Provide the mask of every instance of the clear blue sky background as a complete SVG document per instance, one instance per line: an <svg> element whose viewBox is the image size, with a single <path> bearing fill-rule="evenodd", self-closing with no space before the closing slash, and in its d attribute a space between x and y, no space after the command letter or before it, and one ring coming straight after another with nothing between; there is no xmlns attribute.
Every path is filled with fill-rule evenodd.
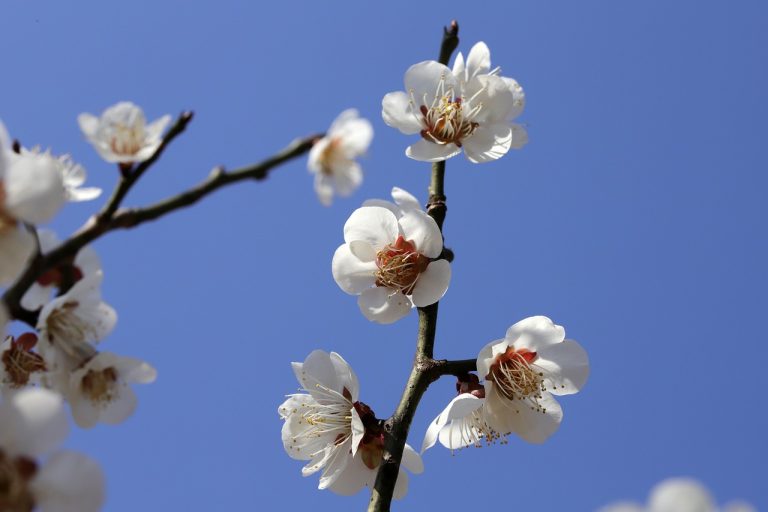
<svg viewBox="0 0 768 512"><path fill-rule="evenodd" d="M67 445L98 458L108 475L108 511L165 510L362 510L369 494L346 498L316 490L317 478L301 478L300 465L282 452L277 405L297 387L289 365L316 348L339 351L359 373L362 399L386 418L399 399L413 354L416 314L389 327L369 323L333 281L329 265L347 217L367 197L386 197L394 184L425 198L430 166L405 158L404 149L413 140L384 125L379 114L382 95L402 88L403 73L412 63L436 57L443 24L458 18L464 54L478 39L488 42L493 62L525 87L530 145L492 164L472 165L461 156L448 161L446 241L457 253L451 287L441 304L436 355L467 359L517 321L532 314L547 314L589 350L593 373L583 393L562 399L565 415L561 430L544 446L531 446L513 438L508 445L451 454L437 447L425 455L426 473L414 478L402 510L501 506L514 511L589 511L620 498L644 500L651 485L668 476L688 475L703 481L722 502L741 497L767 510L766 314L766 186L768 7L761 1L528 2L499 0L472 7L466 2L201 2L136 0L129 2L4 1L0 25L3 70L0 82L0 117L21 142L71 153L89 169L89 183L110 189L117 171L101 161L79 132L75 117L129 99L144 107L149 118L193 108L196 120L127 199L127 205L144 205L199 182L217 163L233 167L263 159L296 137L323 130L342 109L356 107L374 123L375 138L365 165L365 183L357 195L326 210L316 200L304 158L277 170L268 181L224 190L198 206L136 231L115 233L95 244L105 266L104 296L120 313L118 327L102 348L151 361L160 370L157 383L139 389L140 409L124 425L73 432ZM446 379L430 388L414 421L410 442L418 448L427 425L453 395L453 383ZM53 225L63 234L73 231L98 205L70 205Z"/></svg>

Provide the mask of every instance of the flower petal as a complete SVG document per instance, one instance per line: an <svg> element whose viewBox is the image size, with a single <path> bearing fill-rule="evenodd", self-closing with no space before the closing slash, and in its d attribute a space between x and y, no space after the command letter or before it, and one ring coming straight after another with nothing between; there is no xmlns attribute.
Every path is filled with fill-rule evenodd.
<svg viewBox="0 0 768 512"><path fill-rule="evenodd" d="M521 125L513 123L511 126L512 132L512 137L511 148L515 149L519 149L528 143L528 135L527 131L525 127Z"/></svg>
<svg viewBox="0 0 768 512"><path fill-rule="evenodd" d="M87 113L83 113L78 116L77 120L80 128L84 135L89 139L95 137L99 127L99 118L91 114Z"/></svg>
<svg viewBox="0 0 768 512"><path fill-rule="evenodd" d="M454 144L438 144L422 139L413 144L406 149L406 156L415 160L429 162L433 162L442 161L452 157L460 153L461 149Z"/></svg>
<svg viewBox="0 0 768 512"><path fill-rule="evenodd" d="M433 421L428 428L424 438L421 450L422 453L433 446L438 441L438 435L442 436L443 429L452 422L463 419L466 416L483 406L483 400L468 393L464 393L453 398L442 412ZM455 445L443 443L446 447L459 448L465 446L459 441Z"/></svg>
<svg viewBox="0 0 768 512"><path fill-rule="evenodd" d="M484 42L480 41L471 48L466 61L466 69L467 79L470 79L482 74L488 74L490 70L490 65L491 61L490 54L490 50Z"/></svg>
<svg viewBox="0 0 768 512"><path fill-rule="evenodd" d="M547 346L562 342L565 337L565 331L563 327L555 324L548 317L542 316L533 316L522 320L513 325L507 330L505 338L508 343L517 349L524 348L537 352Z"/></svg>
<svg viewBox="0 0 768 512"><path fill-rule="evenodd" d="M36 504L42 512L95 512L101 509L105 498L105 481L103 473L99 465L93 460L79 453L64 451L53 455L45 464L30 483Z"/></svg>
<svg viewBox="0 0 768 512"><path fill-rule="evenodd" d="M674 478L663 481L652 490L649 502L649 509L655 512L714 512L716 508L712 496L701 484L694 480L686 478Z"/></svg>
<svg viewBox="0 0 768 512"><path fill-rule="evenodd" d="M536 366L544 370L545 378L544 383L548 391L556 395L564 395L576 393L584 386L590 373L589 360L586 351L575 340L566 340L562 342L543 347L537 352L538 356L535 362Z"/></svg>
<svg viewBox="0 0 768 512"><path fill-rule="evenodd" d="M541 444L557 431L562 420L562 410L558 402L548 392L543 392L537 401L544 412L534 410L527 401L521 400L510 401L499 394L493 385L491 392L486 394L484 417L489 426L501 434L515 433L527 442Z"/></svg>
<svg viewBox="0 0 768 512"><path fill-rule="evenodd" d="M424 465L421 457L407 442L404 446L401 462L401 466L404 467L414 474L421 474L424 470Z"/></svg>
<svg viewBox="0 0 768 512"><path fill-rule="evenodd" d="M414 112L413 107L410 103L410 99L408 95L401 91L397 91L386 94L382 101L382 118L387 125L396 128L402 133L408 135L419 133L424 127L421 120L422 116L418 113Z"/></svg>
<svg viewBox="0 0 768 512"><path fill-rule="evenodd" d="M344 240L348 243L355 240L362 240L368 242L377 251L396 240L399 233L397 218L393 213L384 208L371 206L372 207L361 207L354 211L345 224L344 229Z"/></svg>
<svg viewBox="0 0 768 512"><path fill-rule="evenodd" d="M375 285L375 276L376 266L375 261L363 261L351 251L351 244L343 244L336 251L333 257L332 264L332 274L336 282L343 291L352 295L357 295L370 288ZM368 247L372 247L364 241L357 241L353 244L359 246L358 251L363 251L363 243Z"/></svg>
<svg viewBox="0 0 768 512"><path fill-rule="evenodd" d="M410 311L412 307L411 301L404 295L400 291L392 294L388 288L380 287L370 288L362 292L358 300L358 304L363 315L369 320L382 324L387 324L392 323L407 315Z"/></svg>
<svg viewBox="0 0 768 512"><path fill-rule="evenodd" d="M351 366L336 352L330 352L330 358L333 365L343 391L344 389L348 390L351 396L351 402L356 402L359 398L359 382L357 377Z"/></svg>
<svg viewBox="0 0 768 512"><path fill-rule="evenodd" d="M391 195L395 203L404 211L410 210L412 209L421 210L422 208L421 204L417 198L405 190L398 187L393 187L391 191Z"/></svg>
<svg viewBox="0 0 768 512"><path fill-rule="evenodd" d="M436 99L457 89L457 81L452 72L448 67L435 61L425 61L412 65L406 72L404 80L406 93L410 96L412 93L416 103L413 107L418 109L421 105L431 108Z"/></svg>
<svg viewBox="0 0 768 512"><path fill-rule="evenodd" d="M446 260L438 260L430 263L425 272L421 273L415 286L411 298L416 307L423 307L433 304L441 299L446 292L450 282L451 276L451 268L450 263Z"/></svg>
<svg viewBox="0 0 768 512"><path fill-rule="evenodd" d="M481 124L470 137L463 141L463 146L467 159L474 163L484 163L496 160L505 155L511 147L512 139L512 128L506 124L500 123L493 124Z"/></svg>
<svg viewBox="0 0 768 512"><path fill-rule="evenodd" d="M398 222L404 238L408 241L414 243L418 252L429 258L435 258L441 254L443 247L443 239L441 231L434 219L420 209L416 210L412 209L404 212Z"/></svg>
<svg viewBox="0 0 768 512"><path fill-rule="evenodd" d="M4 234L0 234L0 254L2 254L2 258L0 258L0 284L9 282L15 279L21 272L32 255L35 249L35 245L34 236L24 229L12 228Z"/></svg>
<svg viewBox="0 0 768 512"><path fill-rule="evenodd" d="M34 457L45 455L61 445L68 433L69 427L62 399L58 394L48 390L39 388L28 388L20 391L12 396L0 405L0 422L3 427L0 431L0 444L5 452L14 455L24 455Z"/></svg>
<svg viewBox="0 0 768 512"><path fill-rule="evenodd" d="M360 453L349 460L342 472L329 487L334 493L345 496L350 496L359 492L362 488L371 483L375 478L376 473L365 466L363 462Z"/></svg>

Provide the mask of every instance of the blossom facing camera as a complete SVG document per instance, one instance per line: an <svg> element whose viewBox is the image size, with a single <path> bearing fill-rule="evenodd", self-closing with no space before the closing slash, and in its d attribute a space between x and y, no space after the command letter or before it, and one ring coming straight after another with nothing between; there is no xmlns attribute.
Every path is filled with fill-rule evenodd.
<svg viewBox="0 0 768 512"><path fill-rule="evenodd" d="M390 209L379 206L364 206L354 211L344 226L344 243L335 252L332 263L333 277L341 289L349 294L359 296L358 303L360 310L369 320L384 324L393 323L407 314L414 307L428 306L440 300L447 290L450 281L451 271L449 262L439 258L443 248L442 234L434 219L421 210L409 208L402 210L399 217Z"/></svg>
<svg viewBox="0 0 768 512"><path fill-rule="evenodd" d="M302 471L303 477L321 471L319 489L330 489L339 495L354 495L366 486L372 488L382 459L384 438L383 428L370 407L359 400L359 386L357 376L345 360L338 353L315 350L302 363L292 362L293 370L304 392L290 395L278 408L278 413L283 420L282 439L285 451L291 458L309 461ZM401 465L415 474L423 471L422 458L406 443ZM408 483L407 474L401 467L393 495L397 500L406 494Z"/></svg>
<svg viewBox="0 0 768 512"><path fill-rule="evenodd" d="M482 163L495 160L506 154L510 148L520 148L527 143L527 133L522 126L510 122L523 111L525 99L522 87L513 79L499 76L501 69L490 70L490 51L482 41L472 48L465 63L462 55L458 54L453 70L435 61L425 61L411 66L405 73L405 91L390 92L382 99L382 116L385 123L407 135L419 134L422 139L407 148L406 155L416 160L433 162L445 160L458 154L463 149L468 160L474 163Z"/></svg>
<svg viewBox="0 0 768 512"><path fill-rule="evenodd" d="M315 175L315 190L321 203L326 206L331 206L334 194L344 197L351 195L362 183L363 177L361 166L354 160L366 152L371 142L373 135L373 129L371 123L366 119L359 117L357 109L348 109L341 113L334 121L324 137L316 142L309 153L308 162L308 170Z"/></svg>
<svg viewBox="0 0 768 512"><path fill-rule="evenodd" d="M166 115L148 124L141 108L130 102L121 102L106 109L99 118L89 113L79 114L78 122L82 132L103 159L108 162L126 164L145 161L156 152L162 141L162 135L171 120L171 115Z"/></svg>

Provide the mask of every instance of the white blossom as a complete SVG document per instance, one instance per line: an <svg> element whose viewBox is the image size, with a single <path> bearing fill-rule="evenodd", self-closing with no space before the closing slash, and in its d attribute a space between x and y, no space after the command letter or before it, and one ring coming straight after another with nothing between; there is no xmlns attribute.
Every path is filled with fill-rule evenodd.
<svg viewBox="0 0 768 512"><path fill-rule="evenodd" d="M133 358L120 356L107 352L100 352L83 365L71 371L69 377L69 387L63 392L70 404L74 420L81 428L90 428L100 422L114 425L122 422L134 412L138 399L129 384L135 383L144 384L155 382L157 371L146 362Z"/></svg>
<svg viewBox="0 0 768 512"><path fill-rule="evenodd" d="M357 377L352 369L339 354L315 350L301 363L292 363L293 370L305 393L289 395L286 401L278 409L280 416L285 422L282 429L282 441L287 454L295 459L309 461L302 471L303 476L307 476L322 470L318 488L323 489L328 488L341 495L353 495L366 486L372 487L375 480L377 469L381 463L383 450L383 430L369 406L359 401L359 386ZM423 471L421 459L410 446L406 445L401 465L415 473ZM394 498L401 498L407 490L408 480L406 472L401 468L395 487Z"/></svg>
<svg viewBox="0 0 768 512"><path fill-rule="evenodd" d="M651 492L647 506L629 502L616 503L602 508L599 512L733 512L757 512L752 506L743 502L734 502L726 505L721 509L717 507L711 494L702 484L691 478L669 478L655 486Z"/></svg>
<svg viewBox="0 0 768 512"><path fill-rule="evenodd" d="M413 306L421 307L430 305L440 300L447 290L451 274L449 261L443 259L435 260L442 252L443 246L442 235L435 221L421 210L411 209L403 212L399 218L389 209L377 206L364 206L354 211L344 226L344 243L335 252L332 263L332 272L335 280L342 290L351 295L359 295L358 305L363 314L370 320L385 324L394 322L406 315Z"/></svg>
<svg viewBox="0 0 768 512"><path fill-rule="evenodd" d="M100 510L104 500L104 476L98 464L81 454L65 451L55 453L42 463L39 458L50 454L62 443L68 432L68 424L61 398L53 392L37 388L24 390L6 398L0 405L0 448L0 476L4 484L0 490L0 502L4 510L15 511L40 510L44 512L88 512Z"/></svg>
<svg viewBox="0 0 768 512"><path fill-rule="evenodd" d="M341 196L349 196L361 185L363 178L362 169L355 159L366 152L371 142L373 135L372 126L368 119L360 118L356 109L348 109L341 113L334 121L324 137L316 142L309 153L308 162L308 169L315 174L315 189L321 203L327 206L332 203L334 192Z"/></svg>
<svg viewBox="0 0 768 512"><path fill-rule="evenodd" d="M129 102L120 102L106 109L100 117L85 113L78 115L78 122L83 133L102 158L108 162L127 164L146 160L152 156L161 144L163 132L171 120L171 115L166 115L147 125L145 117L141 108Z"/></svg>
<svg viewBox="0 0 768 512"><path fill-rule="evenodd" d="M525 100L522 88L513 79L499 76L499 69L490 71L490 53L485 43L478 43L472 49L465 64L460 54L452 70L436 61L426 61L410 66L405 75L405 91L390 92L382 99L382 115L385 123L408 135L419 134L422 139L407 148L406 155L416 160L432 162L445 160L458 154L463 149L467 158L474 163L488 162L502 157L511 148L520 148L528 141L524 127L510 122L522 112Z"/></svg>

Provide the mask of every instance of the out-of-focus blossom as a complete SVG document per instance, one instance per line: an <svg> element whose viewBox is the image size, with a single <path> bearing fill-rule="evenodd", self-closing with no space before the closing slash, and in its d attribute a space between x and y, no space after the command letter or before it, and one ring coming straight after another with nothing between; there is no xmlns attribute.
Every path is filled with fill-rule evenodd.
<svg viewBox="0 0 768 512"><path fill-rule="evenodd" d="M141 108L129 102L121 102L106 109L100 117L85 113L78 115L78 122L83 133L102 158L108 162L126 164L145 161L152 156L161 144L163 132L171 120L171 115L165 115L151 123L147 125L145 116Z"/></svg>
<svg viewBox="0 0 768 512"><path fill-rule="evenodd" d="M5 399L0 406L0 461L3 485L0 491L0 500L3 510L14 511L40 510L44 512L94 512L100 509L104 500L104 478L101 469L93 460L78 453L63 451L55 453L42 463L38 459L51 453L63 442L68 432L68 424L60 396L50 391L40 388L23 390Z"/></svg>
<svg viewBox="0 0 768 512"><path fill-rule="evenodd" d="M499 76L500 69L490 71L490 53L485 43L478 43L472 48L465 64L460 53L453 70L435 61L426 61L410 66L405 75L405 91L390 92L382 99L382 115L385 123L407 134L420 134L421 140L407 148L406 155L416 160L432 162L445 160L458 154L463 149L467 158L474 163L490 162L501 157L511 148L520 148L528 141L524 127L510 122L522 112L525 101L523 90L514 79Z"/></svg>
<svg viewBox="0 0 768 512"><path fill-rule="evenodd" d="M335 252L332 263L332 272L335 280L342 290L353 295L359 295L358 304L363 314L370 320L385 324L394 322L406 315L413 306L421 307L436 303L447 291L451 273L449 261L443 259L433 260L441 254L443 247L442 235L436 223L429 215L418 209L408 209L399 217L389 209L377 206L365 206L355 210L344 226L344 243Z"/></svg>
<svg viewBox="0 0 768 512"><path fill-rule="evenodd" d="M366 152L371 142L373 135L373 130L370 122L366 119L359 117L357 110L349 109L341 113L334 121L324 137L316 142L309 153L308 164L309 171L315 174L315 189L321 203L327 206L331 204L335 193L343 197L351 195L362 183L363 175L361 166L354 160Z"/></svg>
<svg viewBox="0 0 768 512"><path fill-rule="evenodd" d="M711 494L701 483L689 478L670 478L658 484L652 489L647 506L629 502L619 502L602 508L599 512L732 512L757 512L752 506L743 502L734 502L727 504L722 508L717 507Z"/></svg>
<svg viewBox="0 0 768 512"><path fill-rule="evenodd" d="M357 377L352 369L339 354L315 350L301 363L292 363L294 372L305 393L290 394L277 410L285 422L282 429L282 439L285 450L291 458L310 461L302 470L302 475L307 476L322 470L319 489L328 488L342 495L353 495L366 486L372 487L376 477L377 468L381 464L383 451L383 430L370 407L358 400L359 386ZM423 471L421 459L410 446L406 445L401 465L415 473ZM399 499L407 492L408 474L401 468L395 487L394 497Z"/></svg>

